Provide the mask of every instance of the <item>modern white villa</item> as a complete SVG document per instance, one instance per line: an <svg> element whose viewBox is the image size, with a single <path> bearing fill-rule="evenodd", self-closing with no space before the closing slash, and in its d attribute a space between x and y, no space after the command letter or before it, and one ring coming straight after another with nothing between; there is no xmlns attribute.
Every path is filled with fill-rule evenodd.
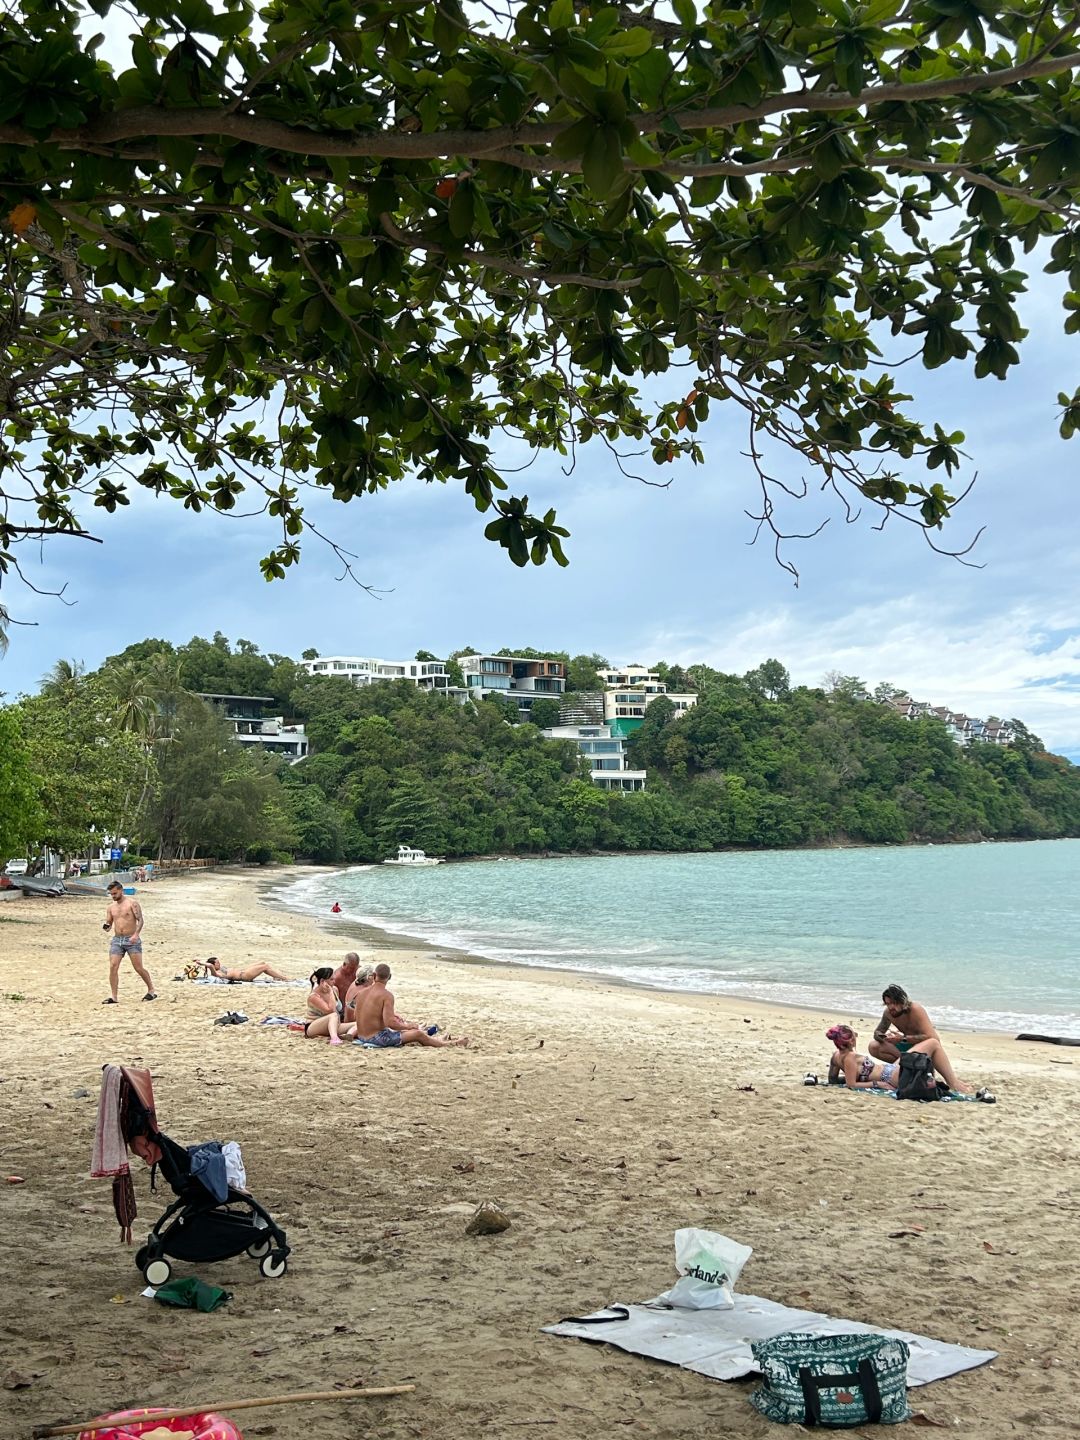
<svg viewBox="0 0 1080 1440"><path fill-rule="evenodd" d="M297 662L311 675L335 676L349 680L353 685L362 688L374 683L404 679L422 689L439 693L461 701L466 698L468 692L452 684L446 662L435 660L392 660L370 657L348 656L327 656Z"/></svg>
<svg viewBox="0 0 1080 1440"><path fill-rule="evenodd" d="M614 733L610 725L561 725L541 730L545 738L573 741L589 764L591 781L598 788L625 792L642 791L646 788L646 770L632 769L627 765L626 737Z"/></svg>
<svg viewBox="0 0 1080 1440"><path fill-rule="evenodd" d="M199 697L216 709L230 724L236 739L243 745L286 756L294 764L308 755L309 744L303 724L286 724L284 716L266 716L264 707L274 703L273 697L232 695L200 692Z"/></svg>
<svg viewBox="0 0 1080 1440"><path fill-rule="evenodd" d="M697 692L669 692L666 683L661 681L658 674L638 664L631 664L598 672L605 685L603 696L603 719L619 733L626 735L638 728L650 704L662 695L670 701L677 719L698 702Z"/></svg>

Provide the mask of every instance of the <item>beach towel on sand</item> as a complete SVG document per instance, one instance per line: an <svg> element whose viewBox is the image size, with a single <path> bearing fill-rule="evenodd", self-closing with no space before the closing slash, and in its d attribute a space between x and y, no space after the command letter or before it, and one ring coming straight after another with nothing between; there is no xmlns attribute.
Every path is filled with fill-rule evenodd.
<svg viewBox="0 0 1080 1440"><path fill-rule="evenodd" d="M690 1310L652 1308L650 1304L608 1306L590 1316L567 1319L543 1329L547 1334L608 1344L635 1354L658 1359L717 1380L732 1380L757 1370L751 1344L791 1331L821 1335L859 1334L897 1337L909 1346L908 1385L911 1389L990 1362L997 1352L951 1344L904 1331L833 1318L821 1313L794 1309L760 1297L736 1294L734 1309Z"/></svg>
<svg viewBox="0 0 1080 1440"><path fill-rule="evenodd" d="M266 976L259 976L251 981L230 980L222 976L201 975L192 982L199 985L239 985L244 984L266 988L308 988L308 981L301 979L274 980Z"/></svg>

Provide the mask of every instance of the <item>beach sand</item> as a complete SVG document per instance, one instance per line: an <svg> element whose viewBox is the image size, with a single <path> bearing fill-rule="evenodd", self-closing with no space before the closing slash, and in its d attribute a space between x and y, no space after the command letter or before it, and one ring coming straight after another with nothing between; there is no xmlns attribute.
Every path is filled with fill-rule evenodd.
<svg viewBox="0 0 1080 1440"><path fill-rule="evenodd" d="M1076 1436L1077 1284L1079 1052L978 1034L943 1036L961 1077L994 1087L999 1104L918 1106L802 1086L804 1071L825 1072L829 1050L820 1013L597 984L569 975L468 964L384 939L401 1011L477 1037L474 1051L338 1049L255 1023L267 1013L302 1014L303 990L173 983L185 962L214 952L228 964L266 957L297 977L358 947L346 925L291 914L261 899L266 873L238 870L141 886L147 961L161 998L149 1005L125 961L119 1007L105 1007L107 949L97 900L11 901L0 905L0 1174L25 1178L0 1189L6 1256L0 1299L0 1437L25 1440L33 1425L142 1404L173 1404L342 1386L415 1383L413 1396L238 1412L243 1435L322 1440L359 1434L398 1436L765 1436L771 1428L747 1403L751 1382L719 1383L607 1348L541 1335L541 1325L616 1300L645 1300L673 1283L673 1230L688 1224L717 1229L755 1248L739 1289L865 1322L887 1323L1001 1353L994 1364L911 1393L914 1406L959 1436ZM113 1061L152 1070L160 1126L177 1141L240 1140L252 1191L287 1230L293 1253L284 1279L265 1281L249 1259L179 1269L232 1290L230 1304L210 1315L170 1310L143 1298L132 1250L119 1244L108 1182L87 1178L102 1066ZM133 1158L140 1241L172 1193ZM513 1227L497 1237L466 1238L469 1214L486 1197L504 1204ZM237 1007L252 1024L215 1028L214 1016ZM864 1035L877 1017L845 1015Z"/></svg>

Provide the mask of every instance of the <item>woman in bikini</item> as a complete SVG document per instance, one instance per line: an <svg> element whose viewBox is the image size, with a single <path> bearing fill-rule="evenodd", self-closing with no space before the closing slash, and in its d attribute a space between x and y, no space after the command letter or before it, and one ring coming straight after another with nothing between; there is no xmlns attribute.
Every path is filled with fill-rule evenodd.
<svg viewBox="0 0 1080 1440"><path fill-rule="evenodd" d="M305 1038L320 1038L328 1036L331 1045L342 1044L341 1031L348 1039L355 1035L355 1025L344 1026L339 1017L338 1009L339 999L335 988L331 982L333 971L332 967L319 967L308 977L311 988L307 1002L307 1017L304 1028Z"/></svg>
<svg viewBox="0 0 1080 1440"><path fill-rule="evenodd" d="M833 1026L826 1032L836 1049L834 1060L848 1087L854 1089L896 1090L899 1077L899 1061L881 1062L868 1055L863 1055L854 1050L858 1034L848 1026L839 1024ZM952 1090L965 1093L971 1088L959 1082L939 1039L932 1038L914 1044L908 1053L919 1052L928 1054L934 1069Z"/></svg>
<svg viewBox="0 0 1080 1440"><path fill-rule="evenodd" d="M205 962L195 962L203 967L209 975L233 983L250 982L261 976L266 976L273 980L284 981L290 978L264 961L254 962L244 967L227 968L215 957L209 957Z"/></svg>

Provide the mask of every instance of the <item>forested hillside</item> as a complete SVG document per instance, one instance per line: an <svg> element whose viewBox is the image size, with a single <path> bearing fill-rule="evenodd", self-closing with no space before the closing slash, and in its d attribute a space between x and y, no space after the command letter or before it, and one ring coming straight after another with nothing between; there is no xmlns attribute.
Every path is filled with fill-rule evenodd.
<svg viewBox="0 0 1080 1440"><path fill-rule="evenodd" d="M1052 754L1018 721L1015 745L958 747L937 719L906 720L849 684L826 690L788 687L784 668L773 660L741 677L701 667L656 667L699 691L699 703L677 720L667 699L656 699L631 743L631 762L649 771L645 793L609 794L593 787L571 742L546 740L500 699L462 707L401 681L358 690L342 679L310 677L290 660L219 636L178 647L147 639L90 673L61 660L43 680L41 692L0 712L6 743L7 809L0 835L10 854L42 841L70 855L90 842L89 829L132 837L131 848L146 855L205 854L256 859L303 857L324 862L381 859L403 841L452 858L510 852L716 848L992 838L1045 838L1080 834L1080 769ZM197 691L272 697L272 710L305 723L313 752L296 766L242 747Z"/></svg>

